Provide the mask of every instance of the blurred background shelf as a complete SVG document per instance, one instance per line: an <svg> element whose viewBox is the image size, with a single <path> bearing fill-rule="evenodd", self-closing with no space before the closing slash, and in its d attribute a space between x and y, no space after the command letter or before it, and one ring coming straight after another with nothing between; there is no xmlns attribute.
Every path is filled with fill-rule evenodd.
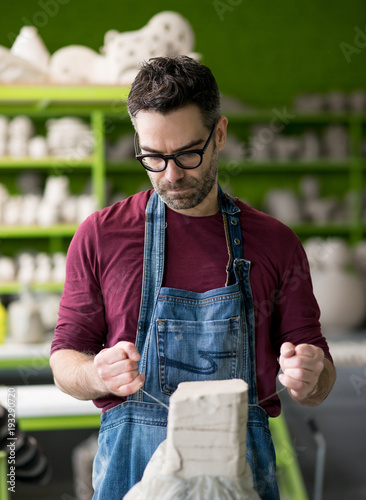
<svg viewBox="0 0 366 500"><path fill-rule="evenodd" d="M27 285L29 289L36 292L61 293L63 289L64 283L51 282L45 283L38 283L34 282ZM0 283L0 295L15 295L20 293L24 286L18 282L8 282L6 283Z"/></svg>
<svg viewBox="0 0 366 500"><path fill-rule="evenodd" d="M72 237L75 232L77 228L77 224L57 224L59 225L45 226L32 225L30 226L0 226L0 238L4 239L19 238L41 238L48 237L46 238L59 237Z"/></svg>
<svg viewBox="0 0 366 500"><path fill-rule="evenodd" d="M6 157L0 157L0 170L3 171L17 169L46 169L51 171L60 168L60 166L67 167L74 169L80 168L81 169L89 169L93 167L94 163L94 158L66 158L48 157L36 159L26 157L22 158Z"/></svg>

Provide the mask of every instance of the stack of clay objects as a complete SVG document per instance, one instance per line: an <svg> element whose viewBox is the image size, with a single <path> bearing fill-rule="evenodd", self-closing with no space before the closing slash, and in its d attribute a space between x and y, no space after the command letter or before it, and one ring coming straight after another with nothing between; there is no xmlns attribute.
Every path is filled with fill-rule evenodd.
<svg viewBox="0 0 366 500"><path fill-rule="evenodd" d="M164 11L153 16L147 24L139 30L121 33L115 30L108 31L105 35L103 47L97 52L86 46L78 45L72 45L60 48L51 55L47 49L36 28L32 26L24 26L10 49L0 46L0 82L8 84L18 83L29 84L43 84L47 83L73 85L97 84L102 85L131 85L139 69L140 63L153 57L173 55L187 55L197 58L201 57L193 52L195 40L194 33L190 24L185 18L176 12Z"/></svg>

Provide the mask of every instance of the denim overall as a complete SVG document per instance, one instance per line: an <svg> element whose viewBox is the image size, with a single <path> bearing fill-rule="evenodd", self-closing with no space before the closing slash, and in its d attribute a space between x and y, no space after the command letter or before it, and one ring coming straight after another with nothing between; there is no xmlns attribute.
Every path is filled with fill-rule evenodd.
<svg viewBox="0 0 366 500"><path fill-rule="evenodd" d="M143 285L136 344L141 356L139 371L147 376L143 389L163 403L169 406L169 398L181 381L221 380L240 377L249 384L249 412L247 430L247 459L252 468L254 486L263 500L280 500L275 474L275 456L266 413L258 404L256 387L254 329L254 311L249 276L250 262L243 259L241 230L238 215L240 211L229 196L224 195L219 186L219 199L221 212L223 216L229 259L227 266L227 281L224 287L201 293L162 287L165 243L165 206L156 193L152 194L146 209ZM166 437L167 409L139 390L125 402L105 412L102 417L99 439L99 449L94 462L93 485L95 489L94 500L109 500L122 499L125 493L140 480L146 465L157 447Z"/></svg>

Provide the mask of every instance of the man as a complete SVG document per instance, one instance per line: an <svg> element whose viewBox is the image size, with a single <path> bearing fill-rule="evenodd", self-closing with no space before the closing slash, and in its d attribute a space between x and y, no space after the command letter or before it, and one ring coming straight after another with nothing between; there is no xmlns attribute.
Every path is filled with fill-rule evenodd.
<svg viewBox="0 0 366 500"><path fill-rule="evenodd" d="M185 56L152 59L143 65L132 86L128 100L128 110L136 130L136 157L147 172L155 190L140 193L90 216L79 228L70 246L67 264L67 275L51 357L55 381L60 389L80 399L93 399L103 410L98 451L94 466L95 499L120 498L139 480L147 462L160 442L164 439L169 397L181 381L242 378L249 384L248 457L253 473L254 485L262 499L279 499L275 473L275 459L268 427L268 416L278 416L281 407L274 387L279 364L284 372L278 377L298 404L317 405L328 395L335 380L335 372L326 342L320 331L318 306L313 295L306 257L299 240L290 229L274 219L223 193L217 183L219 151L225 147L227 120L220 112L220 96L215 79L207 67Z"/></svg>

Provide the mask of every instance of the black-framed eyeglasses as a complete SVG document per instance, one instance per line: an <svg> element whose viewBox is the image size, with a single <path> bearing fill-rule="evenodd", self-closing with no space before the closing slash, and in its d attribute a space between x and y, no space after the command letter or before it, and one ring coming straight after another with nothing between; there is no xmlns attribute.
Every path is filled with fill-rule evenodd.
<svg viewBox="0 0 366 500"><path fill-rule="evenodd" d="M176 164L179 167L183 169L194 169L200 166L203 160L203 156L209 145L214 133L217 124L215 123L203 148L179 152L172 155L150 154L138 154L138 148L139 150L137 134L135 132L135 139L134 143L135 147L135 157L142 165L147 170L153 172L162 172L167 168L168 160L172 159Z"/></svg>

